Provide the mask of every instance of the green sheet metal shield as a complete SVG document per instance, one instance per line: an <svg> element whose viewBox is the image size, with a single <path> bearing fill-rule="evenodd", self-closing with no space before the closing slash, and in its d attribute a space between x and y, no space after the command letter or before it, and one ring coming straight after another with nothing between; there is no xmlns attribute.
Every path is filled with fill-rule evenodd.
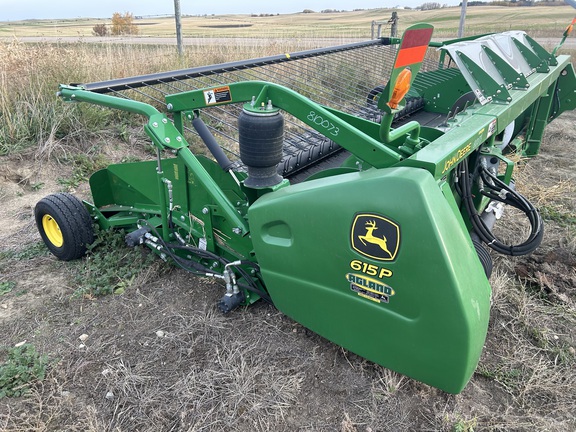
<svg viewBox="0 0 576 432"><path fill-rule="evenodd" d="M248 212L255 254L261 268L263 279L277 308L312 330L351 351L377 363L449 392L457 393L466 385L476 367L485 339L489 316L490 288L468 234L464 231L431 174L421 169L391 168L339 175L308 181L264 195L251 206Z"/></svg>

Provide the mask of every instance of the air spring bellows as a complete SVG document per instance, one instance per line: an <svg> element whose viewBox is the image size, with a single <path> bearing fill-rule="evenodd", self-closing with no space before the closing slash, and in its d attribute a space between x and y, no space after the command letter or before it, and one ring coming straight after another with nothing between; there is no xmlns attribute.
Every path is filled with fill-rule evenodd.
<svg viewBox="0 0 576 432"><path fill-rule="evenodd" d="M277 172L277 167L283 156L284 118L278 110L250 111L244 109L238 119L239 142L240 148L240 158L248 170L248 178L244 181L244 185L256 189L269 187L279 184L283 179Z"/></svg>

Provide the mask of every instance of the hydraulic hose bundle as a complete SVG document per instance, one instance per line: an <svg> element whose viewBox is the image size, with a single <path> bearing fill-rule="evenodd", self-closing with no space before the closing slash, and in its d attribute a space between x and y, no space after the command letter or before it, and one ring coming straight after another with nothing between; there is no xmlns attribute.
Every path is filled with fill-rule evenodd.
<svg viewBox="0 0 576 432"><path fill-rule="evenodd" d="M260 270L258 264L248 260L230 261L216 254L204 249L184 244L174 243L168 243L163 240L159 232L145 220L139 220L143 227L127 235L126 242L128 246L133 247L139 244L145 244L149 247L158 251L162 254L169 256L176 265L186 271L200 276L213 277L226 280L226 274L214 273L214 269L203 265L197 260L187 259L175 253L175 250L182 250L201 259L209 260L220 263L228 272L228 267L234 267L241 277L246 283L236 282L235 276L233 277L236 285L256 294L265 301L272 304L272 301L269 295L257 286L253 279L242 266L252 267L258 273ZM223 312L228 313L231 309L226 308Z"/></svg>
<svg viewBox="0 0 576 432"><path fill-rule="evenodd" d="M543 236L543 222L537 209L523 196L501 180L485 166L478 164L476 170L476 176L469 173L468 161L463 161L457 168L455 187L461 198L472 225L474 231L481 241L494 250L505 255L516 256L525 255L534 251L541 243ZM515 245L508 245L502 242L493 234L492 230L478 212L474 204L474 197L472 191L474 176L478 179L479 192L492 200L513 206L523 212L529 220L531 227L530 235L523 243Z"/></svg>

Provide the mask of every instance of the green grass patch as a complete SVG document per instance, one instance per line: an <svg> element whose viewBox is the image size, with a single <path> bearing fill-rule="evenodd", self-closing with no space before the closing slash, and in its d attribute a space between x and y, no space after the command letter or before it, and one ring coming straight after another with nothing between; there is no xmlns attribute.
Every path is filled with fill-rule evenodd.
<svg viewBox="0 0 576 432"><path fill-rule="evenodd" d="M45 376L48 360L47 356L38 354L33 344L25 344L21 346L8 349L0 349L0 353L5 356L5 360L0 366L0 398L7 397L18 397L27 393L30 387L34 382L43 380Z"/></svg>
<svg viewBox="0 0 576 432"><path fill-rule="evenodd" d="M128 248L124 243L125 232L121 230L97 230L95 242L89 248L85 259L73 263L73 277L77 287L74 296L98 296L112 294L121 294L132 285L136 277L145 269L154 263L158 257L143 248Z"/></svg>
<svg viewBox="0 0 576 432"><path fill-rule="evenodd" d="M576 229L576 214L566 211L557 208L549 205L544 205L539 209L542 217L546 220L553 221L564 227L571 227Z"/></svg>
<svg viewBox="0 0 576 432"><path fill-rule="evenodd" d="M16 261L28 260L43 256L47 256L49 252L45 245L42 241L38 241L40 242L33 243L26 246L21 250L15 251L4 251L0 252L0 262L4 260L18 260Z"/></svg>
<svg viewBox="0 0 576 432"><path fill-rule="evenodd" d="M521 369L504 366L496 367L492 368L484 365L479 365L476 372L480 375L484 377L495 381L507 388L513 389L519 387L519 386L525 378L524 373Z"/></svg>
<svg viewBox="0 0 576 432"><path fill-rule="evenodd" d="M543 329L535 327L527 327L526 330L530 341L537 347L544 351L548 356L550 360L554 362L554 364L560 364L571 365L575 360L574 356L570 351L570 345L563 341L557 337L555 339L548 337L546 329Z"/></svg>
<svg viewBox="0 0 576 432"><path fill-rule="evenodd" d="M12 290L16 285L17 284L13 281L3 281L5 282L0 282L0 296L1 296L8 293L12 291Z"/></svg>
<svg viewBox="0 0 576 432"><path fill-rule="evenodd" d="M451 428L451 432L474 432L476 427L477 427L478 423L477 419L475 417L470 419L459 417L455 421Z"/></svg>

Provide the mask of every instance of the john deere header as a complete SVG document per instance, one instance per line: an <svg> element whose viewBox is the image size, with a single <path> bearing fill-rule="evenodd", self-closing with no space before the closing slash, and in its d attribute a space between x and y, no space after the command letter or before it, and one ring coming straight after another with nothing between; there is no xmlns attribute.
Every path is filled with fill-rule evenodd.
<svg viewBox="0 0 576 432"><path fill-rule="evenodd" d="M545 234L538 210L514 187L514 165L508 154L538 155L545 126L565 111L576 108L576 77L569 57L548 52L521 30L445 42L431 42L433 26L419 23L407 29L402 39L391 38L256 59L89 84L61 85L59 94L64 101L91 103L144 115L144 128L157 153L153 160L112 165L91 175L92 201L82 202L68 194L53 194L38 202L35 213L39 231L48 248L62 260L80 259L93 239L93 224L103 229L125 229L127 246L144 247L188 272L219 280L224 292L217 306L224 314L262 299L318 334L367 359L453 394L464 389L477 365L486 336L490 311L492 254L520 255L534 252ZM530 224L530 233L512 245L494 235L493 225L508 205L521 210Z"/></svg>

